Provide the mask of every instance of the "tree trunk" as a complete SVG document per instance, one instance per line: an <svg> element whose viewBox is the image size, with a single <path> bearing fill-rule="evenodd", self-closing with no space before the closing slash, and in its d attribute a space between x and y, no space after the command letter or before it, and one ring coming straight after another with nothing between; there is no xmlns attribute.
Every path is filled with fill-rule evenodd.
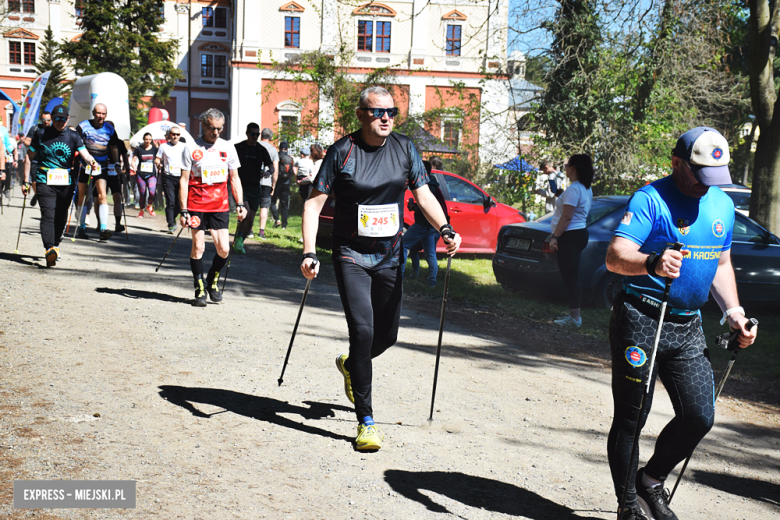
<svg viewBox="0 0 780 520"><path fill-rule="evenodd" d="M777 128L778 124L772 124L768 129L761 128L761 133L757 144L754 162L752 192L750 203L750 216L775 234L780 234L780 133Z"/></svg>

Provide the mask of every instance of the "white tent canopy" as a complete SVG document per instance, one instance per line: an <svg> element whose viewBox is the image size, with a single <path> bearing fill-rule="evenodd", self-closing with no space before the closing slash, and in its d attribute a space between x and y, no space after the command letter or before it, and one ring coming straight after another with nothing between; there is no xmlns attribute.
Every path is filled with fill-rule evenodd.
<svg viewBox="0 0 780 520"><path fill-rule="evenodd" d="M169 128L176 128L180 130L182 136L190 143L194 142L195 140L188 132L175 123L168 121L157 121L159 122L152 123L144 127L136 133L130 138L130 143L131 147L135 148L139 146L143 143L143 137L145 133L149 132L156 143L167 141L165 135Z"/></svg>

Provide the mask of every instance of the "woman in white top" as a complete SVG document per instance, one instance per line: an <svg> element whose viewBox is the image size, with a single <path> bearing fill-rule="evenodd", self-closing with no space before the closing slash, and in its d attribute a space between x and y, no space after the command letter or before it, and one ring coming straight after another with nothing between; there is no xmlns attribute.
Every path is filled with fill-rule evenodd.
<svg viewBox="0 0 780 520"><path fill-rule="evenodd" d="M296 175L296 182L298 186L299 194L305 204L311 191L312 187L314 164L312 158L310 158L312 152L309 146L301 149L300 153L301 157L295 161L294 168Z"/></svg>
<svg viewBox="0 0 780 520"><path fill-rule="evenodd" d="M591 185L594 177L594 170L591 158L585 153L571 156L565 167L565 172L571 184L555 202L556 206L552 221L551 230L550 249L557 252L558 265L568 293L569 315L555 319L555 324L581 326L580 310L582 298L582 291L579 279L580 257L588 243L589 235L586 225L587 217L591 207L592 199Z"/></svg>

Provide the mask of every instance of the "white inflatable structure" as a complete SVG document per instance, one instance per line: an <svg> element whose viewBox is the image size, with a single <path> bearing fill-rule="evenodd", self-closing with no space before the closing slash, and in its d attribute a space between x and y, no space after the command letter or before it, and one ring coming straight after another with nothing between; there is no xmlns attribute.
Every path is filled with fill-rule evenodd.
<svg viewBox="0 0 780 520"><path fill-rule="evenodd" d="M110 72L105 72L97 74L81 77L74 83L68 109L70 116L69 125L74 127L83 121L92 118L92 109L99 102L107 107L107 120L114 124L118 137L124 140L130 137L129 91L126 83L121 76Z"/></svg>
<svg viewBox="0 0 780 520"><path fill-rule="evenodd" d="M181 136L185 138L188 143L194 142L195 139L185 130L175 123L168 121L158 121L145 126L130 138L130 145L134 148L138 147L143 141L143 135L147 132L151 134L153 139L157 145L162 142L166 141L165 135L169 128L176 128L180 130Z"/></svg>

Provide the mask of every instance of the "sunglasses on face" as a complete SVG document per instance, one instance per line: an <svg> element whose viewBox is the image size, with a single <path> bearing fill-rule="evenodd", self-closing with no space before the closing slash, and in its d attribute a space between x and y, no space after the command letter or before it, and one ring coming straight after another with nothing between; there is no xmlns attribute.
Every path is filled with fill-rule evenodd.
<svg viewBox="0 0 780 520"><path fill-rule="evenodd" d="M178 137L181 135L179 134L170 134L170 137Z"/></svg>
<svg viewBox="0 0 780 520"><path fill-rule="evenodd" d="M67 118L65 117L55 117L52 119L56 122L62 122L67 121Z"/></svg>
<svg viewBox="0 0 780 520"><path fill-rule="evenodd" d="M260 132L249 132L249 135L255 137L259 136L260 134Z"/></svg>
<svg viewBox="0 0 780 520"><path fill-rule="evenodd" d="M360 107L359 109L369 112L373 117L378 119L383 117L386 112L389 119L393 119L398 113L398 107L386 108L368 108Z"/></svg>

